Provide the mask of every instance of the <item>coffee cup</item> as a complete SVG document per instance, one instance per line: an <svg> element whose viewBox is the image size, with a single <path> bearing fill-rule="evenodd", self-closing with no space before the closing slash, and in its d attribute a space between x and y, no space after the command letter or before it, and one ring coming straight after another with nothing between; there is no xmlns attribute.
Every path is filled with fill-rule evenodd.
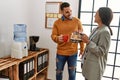
<svg viewBox="0 0 120 80"><path fill-rule="evenodd" d="M68 41L68 35L63 35L63 41L66 42Z"/></svg>

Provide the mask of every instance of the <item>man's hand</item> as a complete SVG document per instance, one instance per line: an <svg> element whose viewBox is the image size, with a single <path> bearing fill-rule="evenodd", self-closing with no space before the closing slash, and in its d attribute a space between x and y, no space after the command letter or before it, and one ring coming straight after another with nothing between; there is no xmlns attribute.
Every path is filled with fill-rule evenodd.
<svg viewBox="0 0 120 80"><path fill-rule="evenodd" d="M63 35L59 35L61 36L58 36L58 40L61 42L63 42Z"/></svg>

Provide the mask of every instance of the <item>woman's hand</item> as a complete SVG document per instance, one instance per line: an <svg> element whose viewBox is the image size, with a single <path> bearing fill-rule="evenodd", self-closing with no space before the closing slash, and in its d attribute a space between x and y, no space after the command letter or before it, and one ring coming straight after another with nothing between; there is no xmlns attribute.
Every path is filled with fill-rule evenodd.
<svg viewBox="0 0 120 80"><path fill-rule="evenodd" d="M85 43L88 44L90 41L87 35L86 34L82 34L81 40Z"/></svg>

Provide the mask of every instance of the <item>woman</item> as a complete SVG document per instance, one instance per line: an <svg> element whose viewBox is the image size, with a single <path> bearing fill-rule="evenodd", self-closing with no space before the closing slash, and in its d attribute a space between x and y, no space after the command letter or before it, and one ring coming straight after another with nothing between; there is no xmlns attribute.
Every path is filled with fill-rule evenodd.
<svg viewBox="0 0 120 80"><path fill-rule="evenodd" d="M111 9L107 7L101 7L96 13L95 17L95 21L98 25L98 27L94 29L93 30L90 36L88 37L85 33L82 37L82 41L87 44L86 45L86 46L83 57L82 58L83 61L82 66L82 73L85 78L85 80L101 80L102 77L106 66L108 52L109 50L111 39L111 35L113 34L111 28L110 29L110 24L113 18L113 14Z"/></svg>

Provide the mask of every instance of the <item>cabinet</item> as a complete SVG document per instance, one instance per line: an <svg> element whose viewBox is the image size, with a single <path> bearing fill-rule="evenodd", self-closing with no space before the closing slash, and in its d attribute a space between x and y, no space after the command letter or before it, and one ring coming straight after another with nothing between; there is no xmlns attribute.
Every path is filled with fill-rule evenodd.
<svg viewBox="0 0 120 80"><path fill-rule="evenodd" d="M11 65L4 68L3 68L0 66L1 75L3 70L9 71L7 73L11 73L14 75L10 75L8 74L6 75L10 77L10 79L13 80L41 80L39 79L42 75L44 78L43 80L47 80L47 72L48 68L49 56L49 50L47 49L41 48L40 51L31 51L27 52L30 54L28 56L21 59L14 59L14 64ZM11 60L12 59L14 58L6 58L8 59L7 61ZM9 69L11 67L12 67L14 68L10 70L12 71L8 70L5 69ZM7 64L3 65L6 66L6 65ZM4 58L3 60L5 60ZM12 61L11 62L12 64Z"/></svg>

